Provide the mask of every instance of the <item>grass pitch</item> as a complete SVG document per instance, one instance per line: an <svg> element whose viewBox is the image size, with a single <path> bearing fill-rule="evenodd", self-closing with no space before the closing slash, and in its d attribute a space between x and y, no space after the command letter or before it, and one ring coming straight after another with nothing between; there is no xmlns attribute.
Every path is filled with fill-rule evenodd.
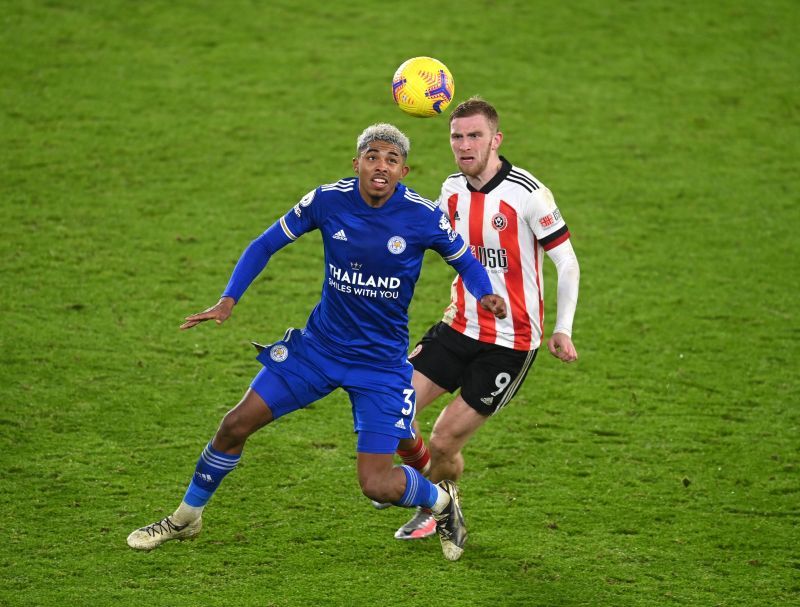
<svg viewBox="0 0 800 607"><path fill-rule="evenodd" d="M800 415L797 408L798 180L798 5L790 0L732 4L724 2L463 2L448 8L412 0L401 5L270 2L79 2L53 1L2 2L0 47L0 230L4 324L0 337L0 443L2 453L0 604L9 605L588 605L776 605L800 602ZM397 508L377 513L358 492L349 407L341 392L260 432L249 442L242 464L210 502L201 538L143 554L126 548L127 532L172 510L180 498L202 447L258 369L249 339L274 340L288 326L301 326L318 296L322 271L321 242L310 234L277 255L224 327L177 331L182 317L214 303L243 247L311 188L349 174L356 134L373 121L392 121L412 137L410 185L431 198L453 168L445 120L404 117L390 102L390 77L403 59L424 54L441 58L455 75L457 101L479 93L499 106L507 158L530 170L554 191L569 225L583 272L574 339L582 358L569 368L542 353L517 399L470 442L462 488L471 541L461 562L445 563L436 542L399 543L390 536L409 514ZM434 255L427 259L411 313L412 340L438 318L447 300L450 269ZM547 297L552 327L555 277L549 266ZM428 429L440 407L431 406L420 419Z"/></svg>

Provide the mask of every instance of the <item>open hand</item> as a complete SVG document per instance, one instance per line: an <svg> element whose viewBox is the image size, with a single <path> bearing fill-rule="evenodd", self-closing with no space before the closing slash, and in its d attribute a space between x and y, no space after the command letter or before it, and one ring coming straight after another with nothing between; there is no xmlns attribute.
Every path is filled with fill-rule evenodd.
<svg viewBox="0 0 800 607"><path fill-rule="evenodd" d="M185 322L180 327L181 330L189 329L199 324L208 320L215 320L219 326L230 317L235 302L233 298L229 297L223 297L213 306L201 312L186 317Z"/></svg>

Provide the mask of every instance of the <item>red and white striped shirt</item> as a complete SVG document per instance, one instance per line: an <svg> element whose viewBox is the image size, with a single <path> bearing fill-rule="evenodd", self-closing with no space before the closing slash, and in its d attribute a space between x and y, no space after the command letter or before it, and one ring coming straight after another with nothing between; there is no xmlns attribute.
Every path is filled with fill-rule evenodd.
<svg viewBox="0 0 800 607"><path fill-rule="evenodd" d="M451 302L445 311L443 320L454 329L474 339L523 351L537 349L542 341L544 314L542 265L544 253L569 239L570 234L550 191L528 172L511 164L501 156L502 168L479 192L471 187L462 173L449 176L443 184L438 203L450 220L452 226L463 238L476 258L485 266L495 292L507 301L508 316L501 320L482 308L474 297L465 289L461 277L456 277L451 288Z"/></svg>

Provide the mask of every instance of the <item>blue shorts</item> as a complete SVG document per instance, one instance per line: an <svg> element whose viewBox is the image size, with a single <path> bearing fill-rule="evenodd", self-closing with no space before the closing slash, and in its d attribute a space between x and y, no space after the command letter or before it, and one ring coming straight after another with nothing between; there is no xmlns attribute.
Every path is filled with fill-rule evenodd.
<svg viewBox="0 0 800 607"><path fill-rule="evenodd" d="M348 394L351 402L355 431L386 435L388 442L395 443L393 439L414 438L412 423L415 412L415 393L411 383L413 367L407 360L398 366L381 366L357 360L351 360L332 354L307 330L290 329L282 340L266 346L256 358L265 366L251 382L251 387L267 404L275 419L302 408L322 398L341 386ZM371 449L358 449L368 452L394 452L373 445Z"/></svg>

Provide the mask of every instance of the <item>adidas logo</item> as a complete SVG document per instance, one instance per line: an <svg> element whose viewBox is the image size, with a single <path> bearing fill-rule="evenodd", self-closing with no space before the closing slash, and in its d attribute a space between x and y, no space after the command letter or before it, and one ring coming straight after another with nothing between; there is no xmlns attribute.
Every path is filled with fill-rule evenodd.
<svg viewBox="0 0 800 607"><path fill-rule="evenodd" d="M348 240L345 233L343 229L341 229L333 235L333 239L341 240L342 241L346 241Z"/></svg>
<svg viewBox="0 0 800 607"><path fill-rule="evenodd" d="M398 420L394 425L396 428L405 429L406 429L406 427L403 419L402 418Z"/></svg>
<svg viewBox="0 0 800 607"><path fill-rule="evenodd" d="M493 403L493 397L484 397L480 399L485 405L492 405Z"/></svg>
<svg viewBox="0 0 800 607"><path fill-rule="evenodd" d="M453 217L454 221L457 221L461 219L458 211L456 210Z"/></svg>
<svg viewBox="0 0 800 607"><path fill-rule="evenodd" d="M214 480L212 476L208 474L204 473L196 472L195 475L201 479L203 481L211 483Z"/></svg>

